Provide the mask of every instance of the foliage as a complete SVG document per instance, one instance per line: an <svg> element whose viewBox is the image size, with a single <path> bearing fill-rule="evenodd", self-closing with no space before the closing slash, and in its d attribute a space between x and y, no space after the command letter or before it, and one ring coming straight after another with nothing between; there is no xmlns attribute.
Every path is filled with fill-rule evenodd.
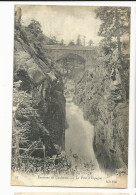
<svg viewBox="0 0 136 195"><path fill-rule="evenodd" d="M102 22L102 24L100 26L99 32L98 34L104 38L102 42L104 43L105 41L104 47L103 47L105 51L110 53L113 48L114 51L115 47L118 49L118 55L122 55L121 54L121 37L126 34L129 35L130 31L130 10L129 8L113 7L102 7L97 9L96 10L96 17L100 19ZM107 45L107 49L106 47ZM122 56L118 56L120 57Z"/></svg>
<svg viewBox="0 0 136 195"><path fill-rule="evenodd" d="M81 46L82 45L81 38L80 37L82 36L78 35L76 43L76 45Z"/></svg>
<svg viewBox="0 0 136 195"><path fill-rule="evenodd" d="M28 26L28 28L31 32L33 34L36 36L37 36L42 33L41 26L41 25L38 21L34 20L31 20L31 22Z"/></svg>
<svg viewBox="0 0 136 195"><path fill-rule="evenodd" d="M64 45L64 39L61 39L60 45Z"/></svg>
<svg viewBox="0 0 136 195"><path fill-rule="evenodd" d="M30 156L27 156L27 158L22 156L21 161L21 165L19 169L19 171L24 173L31 174L36 173L34 174L46 175L61 176L59 175L68 176L77 176L81 174L88 175L89 177L92 173L94 169L94 166L92 162L88 163L82 162L80 158L79 158L77 154L69 155L69 159L67 156L64 152L61 152L59 155L55 155L51 158L47 157L44 159L38 158L34 158ZM13 163L12 165L12 169L15 170L16 170Z"/></svg>
<svg viewBox="0 0 136 195"><path fill-rule="evenodd" d="M30 129L30 121L26 119L25 118L23 122L18 119L20 118L16 117L19 115L18 111L19 113L20 111L20 115L24 116L28 117L27 116L32 114L32 109L33 111L32 104L32 99L31 95L27 93L24 91L19 90L20 86L22 82L22 81L18 80L20 81L14 82L13 91L13 97L14 95L13 102L13 125L14 123L13 132L13 138L16 138L17 135L18 137L20 147L22 145L24 146L25 144L25 147L31 143L29 143ZM13 144L14 143L17 141L13 140ZM16 137L15 135L16 133Z"/></svg>
<svg viewBox="0 0 136 195"><path fill-rule="evenodd" d="M96 17L100 19L102 23L101 23L98 35L103 37L103 38L100 44L100 45L102 49L103 56L103 60L105 64L105 67L108 69L109 73L113 71L113 69L116 70L116 75L118 70L121 78L122 89L122 93L124 100L129 98L128 97L128 89L129 87L126 81L126 78L128 82L129 74L129 49L130 19L130 8L124 7L102 7L97 9L96 10ZM126 61L127 63L127 69L126 66Z"/></svg>
<svg viewBox="0 0 136 195"><path fill-rule="evenodd" d="M92 46L93 42L94 41L90 40L89 39L88 46Z"/></svg>
<svg viewBox="0 0 136 195"><path fill-rule="evenodd" d="M70 41L68 45L69 46L75 46L75 45L74 41Z"/></svg>

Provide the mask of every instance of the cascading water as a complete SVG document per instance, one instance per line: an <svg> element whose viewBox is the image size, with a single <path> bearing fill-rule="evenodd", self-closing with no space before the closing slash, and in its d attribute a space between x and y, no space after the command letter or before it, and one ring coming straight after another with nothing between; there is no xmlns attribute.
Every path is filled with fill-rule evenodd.
<svg viewBox="0 0 136 195"><path fill-rule="evenodd" d="M66 116L67 122L69 126L65 133L65 147L68 158L73 164L77 160L78 162L81 166L86 163L86 164L90 164L95 170L99 170L99 166L93 150L94 129L94 128L88 121L84 120L83 113L80 108L73 103L71 97L66 97ZM72 160L71 156L76 160Z"/></svg>

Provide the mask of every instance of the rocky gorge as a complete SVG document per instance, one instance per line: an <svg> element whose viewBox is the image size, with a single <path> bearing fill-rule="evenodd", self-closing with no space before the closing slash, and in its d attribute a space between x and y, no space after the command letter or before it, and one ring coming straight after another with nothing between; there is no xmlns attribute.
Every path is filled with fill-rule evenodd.
<svg viewBox="0 0 136 195"><path fill-rule="evenodd" d="M21 20L21 10L19 7L15 13L15 26L14 49L14 71L13 94L13 155L17 164L21 157L26 158L31 157L44 159L44 163L48 173L49 165L45 163L46 159L50 160L54 156L58 158L55 165L52 166L58 171L64 169L67 171L71 170L72 174L76 172L78 161L83 160L82 171L85 167L85 171L91 174L94 166L98 170L115 173L119 168L123 173L127 174L128 155L128 133L129 119L128 120L129 107L129 41L124 41L112 42L110 39L102 41L99 46L91 48L92 55L88 53L86 60L79 55L71 53L63 54L56 62L49 55L50 50L46 53L44 46L52 41L43 34L40 23L34 20L27 26L22 25ZM76 45L70 47L81 51L82 46ZM71 164L73 164L68 162L69 156L75 164L75 170ZM101 9L100 10L100 15L110 12ZM115 8L110 11L112 12L118 11ZM63 159L57 156L62 155ZM105 28L106 20L103 28ZM63 49L66 47L63 44ZM86 52L86 47L83 51ZM56 164L59 165L56 169Z"/></svg>

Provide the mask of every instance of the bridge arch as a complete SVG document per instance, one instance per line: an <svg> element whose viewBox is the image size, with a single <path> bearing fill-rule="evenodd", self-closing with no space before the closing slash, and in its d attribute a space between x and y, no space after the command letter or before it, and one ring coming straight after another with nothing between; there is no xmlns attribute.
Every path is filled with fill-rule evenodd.
<svg viewBox="0 0 136 195"><path fill-rule="evenodd" d="M61 55L57 58L55 62L58 63L60 61L67 60L65 59L69 60L68 59L79 61L81 63L86 63L86 62L85 58L80 55L74 53L68 52L70 53L65 53Z"/></svg>
<svg viewBox="0 0 136 195"><path fill-rule="evenodd" d="M66 53L59 56L57 60L56 58L55 64L56 68L64 75L71 75L71 79L80 72L84 71L85 69L86 60L81 56L77 54L69 52L70 53Z"/></svg>
<svg viewBox="0 0 136 195"><path fill-rule="evenodd" d="M45 45L44 47L45 51L51 59L55 62L58 61L61 57L62 59L64 55L65 57L71 55L72 58L72 53L75 58L76 58L76 57L84 61L85 59L85 64L88 65L94 66L93 65L93 61L94 63L95 58L97 58L97 54L96 49L92 48L92 47L76 46L70 46L54 45Z"/></svg>

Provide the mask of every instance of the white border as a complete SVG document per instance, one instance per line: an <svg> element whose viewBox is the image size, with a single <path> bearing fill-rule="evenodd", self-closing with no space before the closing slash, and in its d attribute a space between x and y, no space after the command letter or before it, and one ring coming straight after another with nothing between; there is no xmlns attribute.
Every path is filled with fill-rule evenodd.
<svg viewBox="0 0 136 195"><path fill-rule="evenodd" d="M17 2L0 2L0 128L1 132L0 137L0 178L1 183L0 194L5 194L12 195L16 192L69 192L91 192L116 193L123 192L129 193L134 195L136 193L135 182L136 166L135 160L136 154L135 147L136 149L135 138L135 131L136 119L135 112L136 106L135 102L136 98L136 78L136 71L135 67L136 63L136 2L122 1L117 2L113 1L93 2L88 1L76 2L60 2L56 1L36 2ZM11 115L12 111L12 95L13 63L13 32L14 4L21 4L50 5L77 5L108 6L131 6L131 54L130 77L130 109L129 136L129 164L128 189L121 189L81 188L67 188L35 187L18 187L10 186L10 173L11 151L11 133L12 119Z"/></svg>

